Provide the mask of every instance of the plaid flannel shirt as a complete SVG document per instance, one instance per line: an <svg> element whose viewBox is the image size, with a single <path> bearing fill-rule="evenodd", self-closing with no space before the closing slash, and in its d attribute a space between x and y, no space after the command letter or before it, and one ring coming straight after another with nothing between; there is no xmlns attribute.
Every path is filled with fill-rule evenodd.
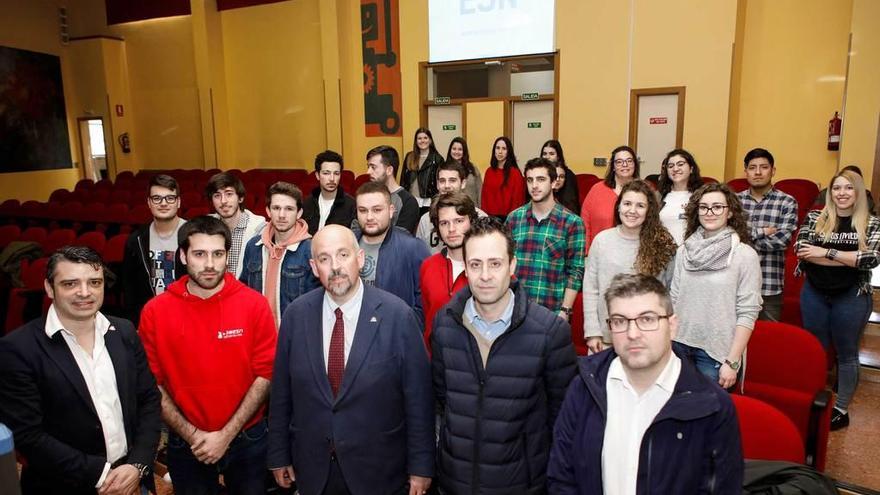
<svg viewBox="0 0 880 495"><path fill-rule="evenodd" d="M227 271L235 275L239 259L239 255L242 249L242 245L250 239L244 239L244 237L248 223L250 220L250 216L247 211L242 210L238 223L231 231L231 248L229 251L227 259Z"/></svg>
<svg viewBox="0 0 880 495"><path fill-rule="evenodd" d="M580 217L564 209L561 204L556 203L547 218L539 221L534 217L531 202L509 213L506 222L512 233L515 244L515 252L517 260L516 275L531 300L553 311L558 311L562 305L565 289L581 291L584 269L585 231L583 223Z"/></svg>
<svg viewBox="0 0 880 495"><path fill-rule="evenodd" d="M762 274L762 296L770 296L780 294L783 290L785 263L785 252L797 226L798 204L793 197L775 188L771 188L759 202L752 197L747 189L738 194L748 219L753 246L759 255ZM763 227L776 227L777 231L771 235L765 235Z"/></svg>
<svg viewBox="0 0 880 495"><path fill-rule="evenodd" d="M858 251L856 257L856 266L859 270L859 295L872 293L873 289L871 284L872 274L872 269L880 264L880 218L871 215L867 227L866 251ZM808 213L797 235L796 244L807 243L816 238L815 233L816 223L822 210L813 210ZM803 272L803 264L808 262L799 259L795 273L799 277ZM824 244L820 241L813 240L813 244L821 247Z"/></svg>

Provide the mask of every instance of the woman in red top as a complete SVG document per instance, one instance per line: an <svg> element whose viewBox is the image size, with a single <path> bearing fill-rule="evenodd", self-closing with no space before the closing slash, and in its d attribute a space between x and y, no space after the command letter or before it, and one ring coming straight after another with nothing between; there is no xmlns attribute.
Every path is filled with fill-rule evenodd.
<svg viewBox="0 0 880 495"><path fill-rule="evenodd" d="M613 227L615 214L615 204L622 188L634 179L639 178L639 162L635 151L630 146L619 146L611 152L611 162L603 182L596 183L587 194L581 209L581 215L585 228L586 252L588 253L593 238L603 230Z"/></svg>
<svg viewBox="0 0 880 495"><path fill-rule="evenodd" d="M524 180L517 163L512 144L509 138L503 136L496 139L493 146L493 152L490 162L490 166L485 175L482 188L482 209L489 215L495 216L504 220L509 213L525 203L525 193Z"/></svg>

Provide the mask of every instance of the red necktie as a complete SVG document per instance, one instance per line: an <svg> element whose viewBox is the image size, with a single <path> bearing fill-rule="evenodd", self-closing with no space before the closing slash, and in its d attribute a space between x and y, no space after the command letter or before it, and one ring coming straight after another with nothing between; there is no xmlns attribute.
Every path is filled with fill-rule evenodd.
<svg viewBox="0 0 880 495"><path fill-rule="evenodd" d="M330 341L328 360L328 377L334 397L336 396L340 387L342 380L345 366L344 349L344 329L343 314L340 308L335 309L336 320L333 329Z"/></svg>

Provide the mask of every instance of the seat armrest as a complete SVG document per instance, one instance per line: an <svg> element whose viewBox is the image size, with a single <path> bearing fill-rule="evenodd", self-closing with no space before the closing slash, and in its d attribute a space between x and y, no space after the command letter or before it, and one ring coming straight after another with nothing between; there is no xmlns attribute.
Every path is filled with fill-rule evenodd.
<svg viewBox="0 0 880 495"><path fill-rule="evenodd" d="M806 462L810 467L817 468L819 430L823 427L820 422L827 407L829 407L832 396L831 390L823 389L816 393L813 399L809 419L807 434L805 441Z"/></svg>
<svg viewBox="0 0 880 495"><path fill-rule="evenodd" d="M819 390L814 397L812 405L812 409L824 410L828 405L831 399L832 395L831 391L827 389Z"/></svg>

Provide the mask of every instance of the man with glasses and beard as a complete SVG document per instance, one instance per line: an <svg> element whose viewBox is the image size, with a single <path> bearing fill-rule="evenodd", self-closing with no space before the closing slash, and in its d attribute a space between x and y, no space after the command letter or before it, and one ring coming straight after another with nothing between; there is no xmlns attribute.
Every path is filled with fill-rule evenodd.
<svg viewBox="0 0 880 495"><path fill-rule="evenodd" d="M217 493L221 473L228 492L238 494L264 494L266 487L265 465L267 440L266 401L270 385L276 340L276 326L266 298L237 280L227 270L227 258L231 241L230 232L221 220L208 216L191 219L180 231L180 251L188 274L147 304L142 313L139 332L162 396L162 417L169 428L167 462L175 493Z"/></svg>
<svg viewBox="0 0 880 495"><path fill-rule="evenodd" d="M178 214L181 204L179 195L180 191L177 181L171 176L160 174L150 178L147 204L153 216L153 222L133 232L126 241L123 260L121 278L125 316L137 325L142 308L151 298L164 292L165 288L185 273L177 253L178 249L178 231L185 222Z"/></svg>
<svg viewBox="0 0 880 495"><path fill-rule="evenodd" d="M359 247L365 252L365 261L360 273L362 280L368 285L377 287L398 296L415 311L420 322L423 323L424 317L419 279L419 270L423 261L431 255L427 246L402 228L393 226L392 221L395 210L386 186L379 182L371 181L363 184L357 191L356 200L357 220L361 231L357 232Z"/></svg>

